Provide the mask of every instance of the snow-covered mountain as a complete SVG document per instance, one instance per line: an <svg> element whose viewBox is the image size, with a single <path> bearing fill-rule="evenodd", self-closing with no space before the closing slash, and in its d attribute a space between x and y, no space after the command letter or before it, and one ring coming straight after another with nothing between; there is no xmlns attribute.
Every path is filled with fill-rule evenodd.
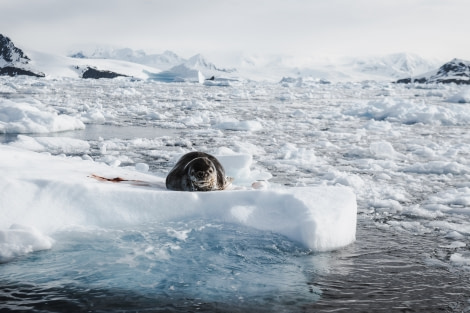
<svg viewBox="0 0 470 313"><path fill-rule="evenodd" d="M151 79L167 82L194 81L204 80L204 78L227 76L233 77L232 73L237 71L234 69L227 69L219 68L205 58L199 53L188 59L184 59L175 53L168 50L161 54L147 54L142 50L133 50L129 48L118 49L104 48L99 48L91 53L86 53L82 51L72 54L70 57L84 59L110 59L127 61L152 67L154 67L159 70L148 71L148 74Z"/></svg>
<svg viewBox="0 0 470 313"><path fill-rule="evenodd" d="M310 80L325 82L374 80L395 81L399 78L412 77L413 81L420 79L427 81L469 83L468 62L456 59L437 70L439 63L435 60L429 60L411 53L399 53L382 56L370 57L323 58L313 57L302 58L282 55L259 55L253 56L239 55L230 63L232 68L222 68L215 65L198 53L188 60L168 50L160 54L148 54L142 50L101 48L89 53L81 51L67 57L54 55L33 51L27 51L28 56L20 49L16 47L8 37L0 35L0 75L27 75L57 77L108 78L124 76L168 82L177 82L184 81L203 82L212 79L226 82L235 79L264 80L278 82L285 78L282 82L299 80L306 81Z"/></svg>
<svg viewBox="0 0 470 313"><path fill-rule="evenodd" d="M186 62L186 60L175 53L170 51L166 51L161 54L147 54L142 50L135 50L128 48L115 49L109 48L97 48L94 52L88 53L81 51L69 55L74 58L91 59L112 59L126 61L144 65L162 70L166 70Z"/></svg>
<svg viewBox="0 0 470 313"><path fill-rule="evenodd" d="M237 74L235 69L222 69L217 67L212 63L206 60L201 54L197 54L184 62L169 69L158 73L150 73L150 79L167 82L194 81L202 83L207 79L238 79Z"/></svg>
<svg viewBox="0 0 470 313"><path fill-rule="evenodd" d="M185 66L192 69L196 69L206 74L206 75L211 73L212 72L216 74L225 73L232 73L236 72L236 69L232 68L233 69L228 69L220 68L216 67L213 63L209 62L200 54L197 54L190 58L186 61L184 63Z"/></svg>
<svg viewBox="0 0 470 313"><path fill-rule="evenodd" d="M383 56L357 57L323 57L299 58L291 56L276 55L268 56L244 56L240 57L238 70L241 75L256 79L263 79L271 77L277 77L278 81L283 77L319 80L328 81L357 81L368 80L393 81L401 77L415 75L421 73L427 72L439 66L439 61L425 59L415 54L407 53L396 53Z"/></svg>
<svg viewBox="0 0 470 313"><path fill-rule="evenodd" d="M109 59L81 59L52 54L36 51L27 51L31 58L30 65L46 74L46 77L53 78L60 78L64 77L71 78L109 78L122 76L126 76L141 79L148 79L146 72L159 71L154 68L139 64L125 61Z"/></svg>
<svg viewBox="0 0 470 313"><path fill-rule="evenodd" d="M409 83L413 82L424 83L447 83L466 84L470 84L470 61L455 58L449 62L446 63L440 67L436 70L430 71L424 74L419 75L408 78L399 79L396 83Z"/></svg>
<svg viewBox="0 0 470 313"><path fill-rule="evenodd" d="M380 57L358 58L353 58L350 62L345 64L348 67L357 72L377 76L381 76L394 79L409 76L413 76L417 74L424 73L434 69L441 63L436 60L431 60L425 59L415 54L407 53L396 53Z"/></svg>
<svg viewBox="0 0 470 313"><path fill-rule="evenodd" d="M26 56L22 50L16 47L10 39L0 34L0 67L3 67L7 65L11 66L22 65L27 65L30 60L28 56Z"/></svg>
<svg viewBox="0 0 470 313"><path fill-rule="evenodd" d="M43 73L39 73L32 70L29 65L30 59L21 49L17 48L9 38L0 34L0 75L6 75L11 76L24 75L42 77L45 75Z"/></svg>

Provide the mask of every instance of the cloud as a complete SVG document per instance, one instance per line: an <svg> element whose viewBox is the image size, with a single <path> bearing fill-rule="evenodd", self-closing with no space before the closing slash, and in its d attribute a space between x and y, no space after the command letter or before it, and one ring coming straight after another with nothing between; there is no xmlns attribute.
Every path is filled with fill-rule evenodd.
<svg viewBox="0 0 470 313"><path fill-rule="evenodd" d="M208 51L245 51L249 53L327 54L368 54L404 51L449 54L470 54L470 47L464 43L465 31L470 28L470 20L465 16L470 8L468 0L385 0L381 1L371 0L294 0L290 1L278 0L200 0L196 1L126 0L17 0L0 3L0 30L15 41L38 50L63 50L87 44L98 45L111 45L158 51L167 49L192 53ZM457 20L460 27L454 27Z"/></svg>

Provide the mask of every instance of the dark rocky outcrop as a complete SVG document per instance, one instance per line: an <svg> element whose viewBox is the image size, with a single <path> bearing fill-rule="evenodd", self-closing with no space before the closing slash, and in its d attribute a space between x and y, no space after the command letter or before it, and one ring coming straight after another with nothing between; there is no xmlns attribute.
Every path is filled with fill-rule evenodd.
<svg viewBox="0 0 470 313"><path fill-rule="evenodd" d="M45 77L45 74L41 73L37 73L24 69L11 66L6 66L1 68L0 69L0 75L3 76L10 76L15 77L13 76L23 75L37 77Z"/></svg>
<svg viewBox="0 0 470 313"><path fill-rule="evenodd" d="M110 79L118 77L129 77L126 75L120 74L115 72L103 70L99 70L95 68L90 67L86 67L88 68L83 72L81 77L85 79L91 78L94 79L106 78Z"/></svg>
<svg viewBox="0 0 470 313"><path fill-rule="evenodd" d="M396 83L441 83L470 84L470 61L467 61L459 59L454 59L449 62L444 64L440 68L435 71L419 76L397 80Z"/></svg>

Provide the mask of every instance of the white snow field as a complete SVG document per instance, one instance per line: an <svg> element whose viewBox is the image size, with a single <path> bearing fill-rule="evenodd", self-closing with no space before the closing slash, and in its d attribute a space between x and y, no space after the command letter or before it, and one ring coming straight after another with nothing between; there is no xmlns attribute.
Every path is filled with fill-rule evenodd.
<svg viewBox="0 0 470 313"><path fill-rule="evenodd" d="M159 308L166 311L281 312L353 310L426 311L433 309L452 312L468 311L470 288L470 111L468 107L468 87L450 84L406 85L372 81L332 83L295 78L276 83L238 80L222 86L187 82L169 83L126 78L94 80L70 78L0 78L0 289L7 310L45 309L46 305L70 311L88 310L111 311L117 307L127 312ZM164 178L182 154L197 150L217 155L234 181L232 190L204 193L165 191ZM115 183L93 179L93 174L148 182L149 187L135 182ZM46 295L38 301L36 294Z"/></svg>

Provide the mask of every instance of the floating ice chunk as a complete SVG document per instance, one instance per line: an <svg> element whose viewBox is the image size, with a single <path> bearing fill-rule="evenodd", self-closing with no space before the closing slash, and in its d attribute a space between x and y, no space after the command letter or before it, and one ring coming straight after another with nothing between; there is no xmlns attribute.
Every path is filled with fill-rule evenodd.
<svg viewBox="0 0 470 313"><path fill-rule="evenodd" d="M0 230L0 263L7 262L16 257L19 256L36 251L49 249L52 247L54 240L43 234L33 227L30 227L13 224L10 228L4 231Z"/></svg>
<svg viewBox="0 0 470 313"><path fill-rule="evenodd" d="M432 149L428 147L424 146L419 146L412 151L415 155L423 157L429 159L436 157L436 152Z"/></svg>
<svg viewBox="0 0 470 313"><path fill-rule="evenodd" d="M433 105L422 102L418 103L408 100L384 98L385 99L371 101L357 108L351 109L344 112L347 115L363 117L375 120L383 121L396 122L407 124L424 123L422 124L439 125L441 124L448 125L470 124L470 114L465 106L455 104L455 105L450 104L446 106Z"/></svg>
<svg viewBox="0 0 470 313"><path fill-rule="evenodd" d="M418 173L425 174L451 174L460 175L470 173L470 169L466 166L456 162L436 161L429 161L431 162L423 163L419 162L409 166L404 167L402 170L404 172Z"/></svg>
<svg viewBox="0 0 470 313"><path fill-rule="evenodd" d="M332 170L324 175L325 179L328 179L332 181L332 184L338 184L351 187L355 189L356 190L360 190L364 187L365 183L363 179L360 176L339 171Z"/></svg>
<svg viewBox="0 0 470 313"><path fill-rule="evenodd" d="M252 188L255 189L262 189L260 190L268 189L269 185L270 184L266 181L262 181L260 180L252 183Z"/></svg>
<svg viewBox="0 0 470 313"><path fill-rule="evenodd" d="M135 165L135 169L140 172L148 172L149 168L149 165L145 163L136 163Z"/></svg>
<svg viewBox="0 0 470 313"><path fill-rule="evenodd" d="M433 219L440 217L444 215L441 211L437 210L430 210L422 207L418 205L413 205L415 206L407 207L404 211L405 214L413 216L417 216L426 218Z"/></svg>
<svg viewBox="0 0 470 313"><path fill-rule="evenodd" d="M374 142L370 144L370 151L372 155L378 158L394 158L396 154L396 152L393 147L391 143L383 141L381 142Z"/></svg>
<svg viewBox="0 0 470 313"><path fill-rule="evenodd" d="M81 116L81 120L85 123L92 124L90 123L97 124L101 124L105 123L106 119L104 115L100 110L96 109L91 109L86 112L84 112Z"/></svg>
<svg viewBox="0 0 470 313"><path fill-rule="evenodd" d="M349 188L327 186L256 190L232 190L213 192L179 192L165 190L163 178L134 171L111 167L104 164L68 158L60 158L17 149L0 144L0 171L2 175L0 182L0 229L15 223L33 226L40 230L51 232L73 226L94 227L112 227L153 222L165 223L197 218L202 218L222 222L237 223L258 229L279 233L314 250L321 251L337 249L347 245L355 240L357 207L355 195ZM103 182L89 177L93 173L109 177L120 177L147 182L150 186L146 187L140 184Z"/></svg>
<svg viewBox="0 0 470 313"><path fill-rule="evenodd" d="M36 100L28 102L16 102L5 99L0 99L0 133L41 133L56 132L79 129L84 129L85 125L79 120L71 116L58 114L54 111L45 109L43 104Z"/></svg>
<svg viewBox="0 0 470 313"><path fill-rule="evenodd" d="M168 228L167 231L168 235L182 241L186 240L188 237L188 233L192 231L192 229L184 230L179 231L172 228Z"/></svg>
<svg viewBox="0 0 470 313"><path fill-rule="evenodd" d="M455 253L450 256L450 261L456 265L465 266L470 266L470 255L464 255L460 253Z"/></svg>
<svg viewBox="0 0 470 313"><path fill-rule="evenodd" d="M456 94L446 99L446 102L455 103L470 103L470 88L466 88L466 89L460 91Z"/></svg>
<svg viewBox="0 0 470 313"><path fill-rule="evenodd" d="M226 175L237 179L237 182L241 181L252 180L250 167L253 160L251 155L247 154L234 154L232 155L220 155L216 156L224 168Z"/></svg>
<svg viewBox="0 0 470 313"><path fill-rule="evenodd" d="M463 235L460 233L456 231L449 231L451 232L447 233L445 237L451 239L464 239L464 235Z"/></svg>
<svg viewBox="0 0 470 313"><path fill-rule="evenodd" d="M246 185L249 186L255 181L269 180L273 176L268 172L252 169L253 162L253 158L252 154L246 153L237 153L226 147L222 147L218 149L214 155L220 162L224 168L226 176L234 178L234 184L240 186Z"/></svg>
<svg viewBox="0 0 470 313"><path fill-rule="evenodd" d="M229 80L216 80L218 81L210 80L205 80L203 84L206 86L213 86L226 87L231 86Z"/></svg>
<svg viewBox="0 0 470 313"><path fill-rule="evenodd" d="M372 120L368 122L367 122L364 127L365 129L370 130L376 131L391 132L392 130L392 125L391 123L387 121L383 121L379 120L380 121Z"/></svg>
<svg viewBox="0 0 470 313"><path fill-rule="evenodd" d="M286 143L279 148L278 159L281 159L285 163L296 165L307 166L312 166L318 163L317 158L314 151L310 149L303 147L298 147L295 145L290 143Z"/></svg>
<svg viewBox="0 0 470 313"><path fill-rule="evenodd" d="M465 242L459 241L454 241L448 245L442 246L441 247L449 249L461 248L466 246L467 244Z"/></svg>
<svg viewBox="0 0 470 313"><path fill-rule="evenodd" d="M229 118L221 121L214 125L215 128L228 130L243 131L258 131L262 129L263 128L260 122L255 120L250 120L240 121L234 118Z"/></svg>

